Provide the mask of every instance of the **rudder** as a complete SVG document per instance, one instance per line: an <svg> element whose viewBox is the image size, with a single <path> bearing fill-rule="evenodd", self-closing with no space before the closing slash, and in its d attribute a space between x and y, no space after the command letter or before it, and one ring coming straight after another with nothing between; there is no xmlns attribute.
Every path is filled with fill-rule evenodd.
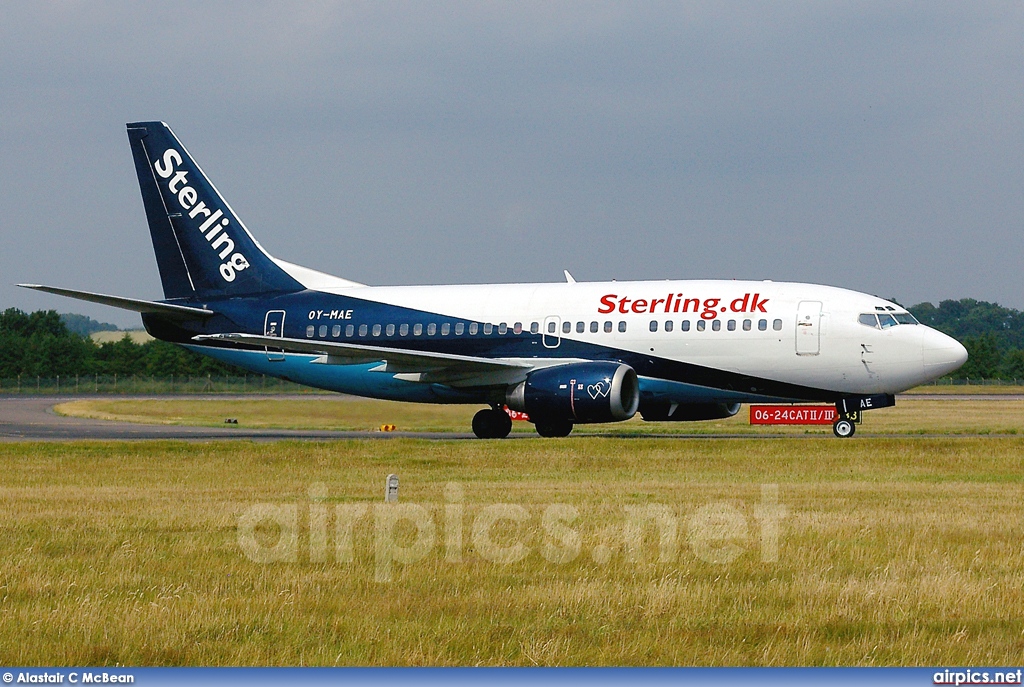
<svg viewBox="0 0 1024 687"><path fill-rule="evenodd" d="M277 265L255 240L167 125L162 122L127 123L128 135L166 299L210 298L299 291L305 288Z"/></svg>

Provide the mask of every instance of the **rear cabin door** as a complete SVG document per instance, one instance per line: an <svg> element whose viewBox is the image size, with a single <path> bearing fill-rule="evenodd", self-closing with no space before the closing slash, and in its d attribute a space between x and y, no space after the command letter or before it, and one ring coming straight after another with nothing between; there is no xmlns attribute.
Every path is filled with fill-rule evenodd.
<svg viewBox="0 0 1024 687"><path fill-rule="evenodd" d="M820 326L822 303L817 301L801 301L798 306L796 326L796 355L818 355L820 351Z"/></svg>
<svg viewBox="0 0 1024 687"><path fill-rule="evenodd" d="M281 310L267 311L265 322L264 337L276 337L280 338L284 336L284 327L285 311ZM273 362L279 362L284 361L283 349L278 349L267 347L266 349L268 361Z"/></svg>

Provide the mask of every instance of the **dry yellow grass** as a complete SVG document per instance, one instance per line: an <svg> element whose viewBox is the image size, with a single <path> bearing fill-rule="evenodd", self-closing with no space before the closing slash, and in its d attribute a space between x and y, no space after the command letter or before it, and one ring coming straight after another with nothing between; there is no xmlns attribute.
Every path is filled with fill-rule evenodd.
<svg viewBox="0 0 1024 687"><path fill-rule="evenodd" d="M1024 437L682 440L590 437L531 441L417 441L0 444L0 662L7 664L423 665L740 664L766 665L1014 664L1024 651ZM401 504L421 504L437 527L436 545L418 562L393 564L391 582L377 582L373 507L380 502L384 475L401 475ZM244 555L238 541L239 518L259 503L296 507L298 538L294 562L255 563ZM367 503L372 513L354 527L354 562L339 562L331 522L327 561L313 562L312 514ZM665 508L678 527L674 553L663 561L651 530L635 561L623 543L626 506ZM525 509L525 522L501 521L489 532L499 546L526 545L530 555L512 564L495 563L471 534L486 506L515 503ZM570 562L552 564L540 554L553 540L541 520L551 503L575 507L581 553ZM454 481L463 487L461 561L445 557L445 506L455 499L445 486ZM716 513L732 517L732 536L711 546L736 545L734 560L711 562L699 536ZM767 555L761 518L774 490L784 518L780 518L776 560ZM395 541L408 545L414 534L407 522L396 528ZM274 527L255 532L266 547L277 539Z"/></svg>

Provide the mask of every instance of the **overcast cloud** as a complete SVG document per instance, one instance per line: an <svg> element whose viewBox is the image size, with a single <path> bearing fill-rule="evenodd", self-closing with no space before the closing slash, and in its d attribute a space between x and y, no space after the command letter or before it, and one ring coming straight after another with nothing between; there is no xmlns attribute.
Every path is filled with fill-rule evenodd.
<svg viewBox="0 0 1024 687"><path fill-rule="evenodd" d="M278 257L369 284L557 281L566 267L579 279L750 278L828 283L914 303L970 296L1024 309L1024 3L938 2L625 3L165 3L35 2L4 6L0 51L0 306L79 312L123 325L139 323L135 315L13 288L23 280L150 299L162 296L125 132L124 122L156 118L168 122L263 245Z"/></svg>

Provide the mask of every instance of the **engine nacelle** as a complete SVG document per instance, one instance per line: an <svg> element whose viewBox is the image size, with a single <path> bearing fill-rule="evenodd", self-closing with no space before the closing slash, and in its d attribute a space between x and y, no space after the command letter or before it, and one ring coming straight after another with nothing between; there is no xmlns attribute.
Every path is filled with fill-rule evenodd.
<svg viewBox="0 0 1024 687"><path fill-rule="evenodd" d="M535 370L528 375L527 379L508 391L506 401L509 408L528 414L532 420L567 420L573 423L598 423L628 420L635 414L639 405L639 384L635 371L627 365L613 362L591 362L562 365Z"/></svg>
<svg viewBox="0 0 1024 687"><path fill-rule="evenodd" d="M741 403L674 404L663 402L647 404L640 410L642 418L646 421L695 421L719 419L724 419L735 415L741 407Z"/></svg>

